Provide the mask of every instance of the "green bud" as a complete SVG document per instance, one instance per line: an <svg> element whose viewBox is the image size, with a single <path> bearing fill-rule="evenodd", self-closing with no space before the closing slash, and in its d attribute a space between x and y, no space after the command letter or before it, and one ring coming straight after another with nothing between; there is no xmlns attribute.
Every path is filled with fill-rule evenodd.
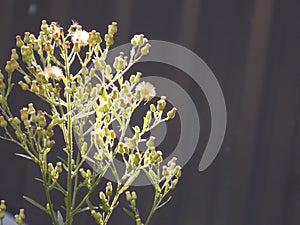
<svg viewBox="0 0 300 225"><path fill-rule="evenodd" d="M114 43L114 39L112 34L106 34L104 40L105 38L106 45L109 46L113 45Z"/></svg>
<svg viewBox="0 0 300 225"><path fill-rule="evenodd" d="M30 90L29 89L29 88L28 84L24 83L23 81L19 81L18 83L22 89L24 91Z"/></svg>
<svg viewBox="0 0 300 225"><path fill-rule="evenodd" d="M28 114L29 116L28 111L28 109L24 107L24 108L20 110L20 117L22 121L27 121L28 119Z"/></svg>
<svg viewBox="0 0 300 225"><path fill-rule="evenodd" d="M17 47L21 47L25 44L24 43L22 40L20 35L17 35L16 38L16 45Z"/></svg>
<svg viewBox="0 0 300 225"><path fill-rule="evenodd" d="M106 185L106 194L109 198L112 194L112 191L113 189L111 181L110 183L109 181Z"/></svg>
<svg viewBox="0 0 300 225"><path fill-rule="evenodd" d="M99 198L103 201L107 201L106 197L104 193L104 192L101 191L99 194Z"/></svg>
<svg viewBox="0 0 300 225"><path fill-rule="evenodd" d="M94 218L96 223L100 225L102 225L103 221L103 217L102 217L101 213L97 212L94 210L92 210L91 213Z"/></svg>
<svg viewBox="0 0 300 225"><path fill-rule="evenodd" d="M23 223L23 221L20 215L15 215L15 220L18 225L22 225Z"/></svg>
<svg viewBox="0 0 300 225"><path fill-rule="evenodd" d="M62 163L61 162L57 162L56 165L55 170L57 173L61 173L62 171Z"/></svg>
<svg viewBox="0 0 300 225"><path fill-rule="evenodd" d="M25 214L24 209L20 209L19 215L22 219L23 221L25 218Z"/></svg>
<svg viewBox="0 0 300 225"><path fill-rule="evenodd" d="M166 105L166 104L165 100L161 99L158 101L157 102L157 110L159 111L163 111Z"/></svg>
<svg viewBox="0 0 300 225"><path fill-rule="evenodd" d="M147 55L149 52L149 48L150 50L151 45L147 43L142 49L141 47L141 54L143 55Z"/></svg>
<svg viewBox="0 0 300 225"><path fill-rule="evenodd" d="M20 59L19 58L18 53L17 55L16 49L12 49L11 52L11 58L15 59L16 60Z"/></svg>
<svg viewBox="0 0 300 225"><path fill-rule="evenodd" d="M132 199L135 200L137 199L137 196L135 191L132 191L131 194Z"/></svg>
<svg viewBox="0 0 300 225"><path fill-rule="evenodd" d="M117 22L112 22L112 24L108 26L108 33L112 35L114 35L117 31Z"/></svg>
<svg viewBox="0 0 300 225"><path fill-rule="evenodd" d="M177 110L175 107L171 109L167 114L167 118L169 119L173 119L174 118L177 111Z"/></svg>
<svg viewBox="0 0 300 225"><path fill-rule="evenodd" d="M79 171L80 172L82 177L85 179L87 178L87 174L82 167Z"/></svg>
<svg viewBox="0 0 300 225"><path fill-rule="evenodd" d="M151 136L150 136L149 140L146 142L146 146L150 149L150 148L154 147L154 143L155 137Z"/></svg>
<svg viewBox="0 0 300 225"><path fill-rule="evenodd" d="M0 126L4 128L8 127L7 126L7 123L3 116L0 116Z"/></svg>
<svg viewBox="0 0 300 225"><path fill-rule="evenodd" d="M131 193L128 191L125 192L126 200L130 202L131 202L132 198Z"/></svg>
<svg viewBox="0 0 300 225"><path fill-rule="evenodd" d="M150 104L150 110L151 112L155 112L156 110L156 106L155 108L154 104Z"/></svg>
<svg viewBox="0 0 300 225"><path fill-rule="evenodd" d="M1 200L0 206L0 210L5 211L6 209L6 207L5 200Z"/></svg>

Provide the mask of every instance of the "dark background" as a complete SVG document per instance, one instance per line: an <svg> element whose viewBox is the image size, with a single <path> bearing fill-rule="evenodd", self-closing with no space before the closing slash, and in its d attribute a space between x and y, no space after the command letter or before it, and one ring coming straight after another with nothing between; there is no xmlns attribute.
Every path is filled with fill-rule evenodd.
<svg viewBox="0 0 300 225"><path fill-rule="evenodd" d="M296 0L164 0L153 0L149 1L137 0L113 0L109 1L93 0L74 0L34 1L0 0L0 49L1 69L10 55L10 50L14 45L14 36L28 31L38 33L41 19L54 20L67 27L72 19L78 20L87 30L95 29L104 33L108 24L112 21L118 21L119 27L116 44L126 43L134 33L145 33L148 38L169 41L185 46L200 56L210 67L216 76L224 93L228 114L228 122L226 136L220 152L213 164L206 170L200 173L197 168L207 141L210 128L210 119L208 106L200 89L185 74L174 76L174 80L184 87L197 101L201 123L201 135L199 145L192 159L184 168L182 180L173 194L173 201L158 212L151 224L222 225L295 225L300 224L300 97L300 1ZM25 207L29 224L50 224L49 220L40 212L21 199L24 194L43 200L42 188L32 180L34 176L40 176L36 166L13 155L18 149L14 144L0 141L0 198L6 198L11 213L16 213L19 207ZM151 197L149 188L140 188L142 199L137 203L146 210ZM17 106L22 106L31 100L17 92L11 101ZM130 224L130 220L123 216L116 216L110 224ZM90 224L91 217L87 214L85 218L80 217L75 224ZM144 65L146 74L158 71L157 66ZM181 74L173 68L161 68L166 73Z"/></svg>

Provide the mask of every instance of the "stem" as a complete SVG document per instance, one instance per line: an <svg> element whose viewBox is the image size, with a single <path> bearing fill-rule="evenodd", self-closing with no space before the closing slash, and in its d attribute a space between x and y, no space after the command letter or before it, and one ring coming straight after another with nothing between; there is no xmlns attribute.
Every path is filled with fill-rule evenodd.
<svg viewBox="0 0 300 225"><path fill-rule="evenodd" d="M54 225L58 225L58 223L56 215L54 211L52 203L50 194L49 189L49 185L47 180L46 173L47 169L46 171L45 168L41 165L43 181L44 181L44 187L46 195L46 198L49 206L50 216L51 217L54 224Z"/></svg>
<svg viewBox="0 0 300 225"><path fill-rule="evenodd" d="M68 166L67 187L67 191L66 210L66 225L71 225L72 223L72 165L73 153L72 132L72 128L71 107L71 97L69 93L67 95L67 115L68 113L67 120L67 140L66 142L67 146L68 162ZM66 82L66 87L70 87L70 82L69 65L67 53L67 49L65 49L65 62Z"/></svg>
<svg viewBox="0 0 300 225"><path fill-rule="evenodd" d="M160 203L160 200L158 191L156 189L155 193L155 197L154 198L152 207L150 212L144 225L149 225L150 221L153 216L154 212L155 213L157 205Z"/></svg>

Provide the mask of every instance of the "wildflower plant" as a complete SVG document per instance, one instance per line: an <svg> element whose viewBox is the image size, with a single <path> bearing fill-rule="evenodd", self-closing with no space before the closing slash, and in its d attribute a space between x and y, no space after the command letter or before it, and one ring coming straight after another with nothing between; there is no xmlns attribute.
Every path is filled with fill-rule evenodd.
<svg viewBox="0 0 300 225"><path fill-rule="evenodd" d="M176 107L165 113L166 97L162 96L155 104L150 104L150 100L156 96L155 87L147 82L139 82L142 74L138 72L125 79L124 74L140 59L149 52L150 45L144 35L135 35L131 40L132 48L128 57L122 52L116 57L112 66L106 63L109 49L114 44L114 37L117 31L117 23L115 22L108 26L108 30L104 37L95 31L87 32L79 24L74 22L66 32L55 21L50 24L43 20L41 26L41 30L38 36L25 31L24 37L16 36L16 49L11 50L11 58L5 65L6 76L0 71L0 126L2 130L1 139L11 141L23 149L23 153L18 155L34 162L39 166L47 203L39 202L29 197L23 198L49 215L54 225L72 225L75 215L88 211L94 218L96 223L100 225L107 224L122 195L126 197L130 207L123 210L139 225L143 224L148 225L155 211L168 202L167 196L176 185L181 174L181 169L174 158L166 165L162 166L163 154L154 146L155 137L144 138L145 134L162 122L172 119L176 113ZM31 92L49 104L50 111L37 110L32 102L21 109L18 116L12 114L8 99L13 88L12 77L15 71L20 77L19 85L23 91ZM147 218L141 218L136 202L137 196L136 192L128 189L141 173L145 173L153 186L155 191L153 205ZM129 127L133 112L142 104L147 104L148 110L144 116L142 126L134 125L134 134L126 137L126 131ZM49 155L55 147L54 134L56 130L61 130L64 143L63 156L56 161L50 162ZM99 193L98 205L93 204L90 198L108 170L114 175L116 183L107 182L104 190ZM53 202L54 190L60 192L64 197L64 206L55 206ZM115 158L124 162L126 168L123 172L117 170L114 163ZM17 224L22 224L25 217L23 209L16 217ZM0 213L1 222L6 208L5 202L1 200ZM118 138L111 123L117 123L120 130L120 135ZM93 168L87 169L83 166L86 162L93 164ZM74 136L78 137L77 143L78 151L75 146ZM84 196L78 196L79 191L84 191ZM95 115L95 120L91 121L90 115ZM97 80L97 84L93 85L92 79ZM140 145L147 149L142 152ZM61 176L64 172L67 176ZM96 148L96 152L91 151Z"/></svg>

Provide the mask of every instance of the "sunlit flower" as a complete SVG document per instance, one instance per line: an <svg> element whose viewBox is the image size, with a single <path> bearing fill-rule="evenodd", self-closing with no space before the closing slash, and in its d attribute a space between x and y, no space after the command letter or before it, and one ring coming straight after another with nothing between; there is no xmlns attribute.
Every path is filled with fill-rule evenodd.
<svg viewBox="0 0 300 225"><path fill-rule="evenodd" d="M147 101L150 101L154 96L155 98L156 94L155 88L151 83L143 81L144 82L139 83L136 88L136 94L139 94L141 98Z"/></svg>
<svg viewBox="0 0 300 225"><path fill-rule="evenodd" d="M62 70L59 67L55 66L48 66L44 69L44 73L46 76L59 81L62 78L63 74Z"/></svg>
<svg viewBox="0 0 300 225"><path fill-rule="evenodd" d="M88 32L84 30L76 29L72 34L72 35L71 39L73 43L78 42L80 47L84 47L84 46L88 45L88 44L89 33Z"/></svg>

